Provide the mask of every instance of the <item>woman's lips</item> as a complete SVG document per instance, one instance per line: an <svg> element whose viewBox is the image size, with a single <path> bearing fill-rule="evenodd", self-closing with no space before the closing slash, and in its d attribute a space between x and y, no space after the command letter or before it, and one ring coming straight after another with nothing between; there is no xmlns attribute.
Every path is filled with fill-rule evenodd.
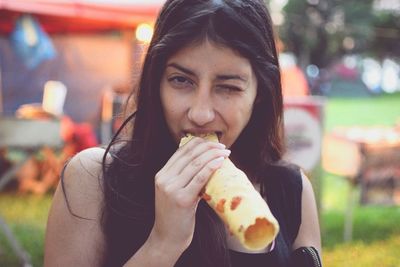
<svg viewBox="0 0 400 267"><path fill-rule="evenodd" d="M195 130L189 130L187 131L183 131L181 135L181 138L186 136L190 134L191 135L196 136L200 136L198 137L204 136L209 134L213 134L217 135L217 136L220 141L222 134L222 132L220 131L215 131Z"/></svg>

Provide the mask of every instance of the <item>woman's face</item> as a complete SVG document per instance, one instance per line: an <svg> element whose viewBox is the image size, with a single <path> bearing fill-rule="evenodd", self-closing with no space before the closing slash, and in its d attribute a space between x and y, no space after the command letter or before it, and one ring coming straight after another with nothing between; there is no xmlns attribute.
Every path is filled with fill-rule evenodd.
<svg viewBox="0 0 400 267"><path fill-rule="evenodd" d="M199 44L190 45L177 52L167 62L166 68L161 81L161 100L166 121L170 131L177 143L187 132L196 135L216 132L221 142L230 148L247 124L251 116L257 92L257 79L248 60L229 48L215 45L210 42L205 41Z"/></svg>

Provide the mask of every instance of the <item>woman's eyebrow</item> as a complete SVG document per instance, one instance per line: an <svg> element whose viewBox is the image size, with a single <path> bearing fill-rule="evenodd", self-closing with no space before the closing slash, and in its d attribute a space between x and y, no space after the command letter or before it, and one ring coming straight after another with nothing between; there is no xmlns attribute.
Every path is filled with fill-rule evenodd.
<svg viewBox="0 0 400 267"><path fill-rule="evenodd" d="M195 76L195 72L191 70L176 63L170 63L166 66L168 67L172 67L177 69L189 75Z"/></svg>
<svg viewBox="0 0 400 267"><path fill-rule="evenodd" d="M224 81L229 80L239 80L245 82L249 81L248 80L246 76L242 76L237 74L220 74L216 76L216 80ZM171 63L167 64L167 67L172 67L177 69L187 74L192 76L196 76L196 73L192 70L188 68L173 62L174 63Z"/></svg>
<svg viewBox="0 0 400 267"><path fill-rule="evenodd" d="M227 74L225 75L217 75L216 78L218 80L223 80L221 81L230 80L240 80L246 82L248 81L247 78L239 75L231 75Z"/></svg>

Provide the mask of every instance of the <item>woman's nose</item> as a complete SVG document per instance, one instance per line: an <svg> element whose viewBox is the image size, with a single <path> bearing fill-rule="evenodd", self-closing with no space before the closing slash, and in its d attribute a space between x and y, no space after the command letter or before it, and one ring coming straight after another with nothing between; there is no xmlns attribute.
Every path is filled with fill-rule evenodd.
<svg viewBox="0 0 400 267"><path fill-rule="evenodd" d="M190 105L188 113L188 117L190 121L198 126L203 126L207 124L208 123L213 121L215 117L215 113L211 99L211 98L210 94L206 93L198 93L193 97L193 101Z"/></svg>

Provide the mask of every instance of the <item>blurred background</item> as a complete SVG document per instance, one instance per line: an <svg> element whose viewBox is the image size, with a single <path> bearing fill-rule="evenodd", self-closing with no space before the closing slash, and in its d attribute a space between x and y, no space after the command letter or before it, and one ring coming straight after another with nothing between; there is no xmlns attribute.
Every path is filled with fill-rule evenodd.
<svg viewBox="0 0 400 267"><path fill-rule="evenodd" d="M313 184L319 209L322 235L324 266L385 267L400 266L400 170L400 0L269 0L268 3L276 30L276 41L279 51L285 107L285 126L288 151L285 157L301 166L307 173ZM123 104L136 82L144 54L152 34L155 18L164 0L0 0L0 266L42 266L45 227L52 196L59 179L59 173L66 160L82 149L107 144L123 118Z"/></svg>

